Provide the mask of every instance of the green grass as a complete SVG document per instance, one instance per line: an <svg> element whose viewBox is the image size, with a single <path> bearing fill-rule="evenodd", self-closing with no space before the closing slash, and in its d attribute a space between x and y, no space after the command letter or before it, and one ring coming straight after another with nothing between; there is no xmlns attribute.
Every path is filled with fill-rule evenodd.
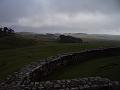
<svg viewBox="0 0 120 90"><path fill-rule="evenodd" d="M0 50L11 49L13 49L18 48L31 46L37 43L37 41L30 39L25 38L18 36L7 36L3 37L0 37Z"/></svg>
<svg viewBox="0 0 120 90"><path fill-rule="evenodd" d="M4 79L7 75L11 74L15 71L19 69L23 66L33 61L42 60L40 59L46 58L50 56L63 53L72 52L78 52L82 50L96 48L109 47L116 46L120 45L117 41L117 43L110 42L106 42L100 43L102 42L92 43L86 43L82 44L78 43L65 43L49 42L43 42L43 41L36 44L32 44L32 46L30 43L32 42L30 40L29 43L28 42L28 40L20 39L21 43L18 44L18 42L19 40L13 41L15 42L11 44L11 41L8 45L8 41L5 47L3 44L3 48L1 44L0 49L0 79ZM31 45L26 45L27 43L29 44ZM10 48L9 46L10 44Z"/></svg>
<svg viewBox="0 0 120 90"><path fill-rule="evenodd" d="M48 77L50 78L48 79L65 79L84 77L89 77L96 76L107 77L113 80L120 80L120 56L113 56L109 57L105 57L97 59L93 59L76 65L71 65L61 69L62 70L56 71Z"/></svg>

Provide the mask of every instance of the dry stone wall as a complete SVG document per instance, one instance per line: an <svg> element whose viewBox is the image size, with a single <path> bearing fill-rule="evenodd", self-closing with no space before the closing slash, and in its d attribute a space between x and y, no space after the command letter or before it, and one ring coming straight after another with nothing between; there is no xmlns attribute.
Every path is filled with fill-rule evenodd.
<svg viewBox="0 0 120 90"><path fill-rule="evenodd" d="M56 56L50 57L44 60L37 61L25 66L20 70L16 72L15 71L13 75L9 75L6 80L2 81L1 80L0 86L0 90L102 90L119 90L119 82L117 81L110 81L109 79L98 77L90 77L78 79L66 80L55 80L49 81L47 78L47 76L56 70L58 70L62 67L72 64L74 64L84 62L91 59L92 58L98 58L102 56L106 56L116 55L120 55L120 48L108 48L106 49L101 49L89 50L78 52L72 53L68 53Z"/></svg>
<svg viewBox="0 0 120 90"><path fill-rule="evenodd" d="M113 81L115 82L108 80L110 79L98 77L88 77L86 78L80 78L68 80L57 80L49 81L33 82L27 82L23 84L22 84L20 88L24 90L119 90L119 83L117 81Z"/></svg>

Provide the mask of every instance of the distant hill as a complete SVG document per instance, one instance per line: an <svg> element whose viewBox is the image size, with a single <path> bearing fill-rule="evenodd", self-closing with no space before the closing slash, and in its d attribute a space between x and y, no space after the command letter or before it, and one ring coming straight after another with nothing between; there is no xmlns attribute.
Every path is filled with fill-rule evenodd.
<svg viewBox="0 0 120 90"><path fill-rule="evenodd" d="M16 33L19 35L26 38L35 39L43 41L55 41L58 37L60 35L56 34L49 34L51 33L41 34L29 32L18 32L20 33Z"/></svg>
<svg viewBox="0 0 120 90"><path fill-rule="evenodd" d="M81 38L83 41L84 42L91 42L96 41L94 42L99 41L120 41L120 35L114 35L100 34L93 34L79 33L65 33L62 35L67 35L72 36L77 38ZM63 34L56 33L56 34L47 33L45 34L41 34L30 32L21 32L17 33L17 34L25 38L34 39L42 41L56 41L59 36Z"/></svg>
<svg viewBox="0 0 120 90"><path fill-rule="evenodd" d="M69 43L82 43L83 42L82 39L73 37L68 35L67 36L65 35L60 35L58 39L60 41L58 42Z"/></svg>
<svg viewBox="0 0 120 90"><path fill-rule="evenodd" d="M114 35L100 34L93 34L79 33L65 33L65 35L69 35L79 38L81 38L85 41L90 41L103 40L111 40L120 41L120 35Z"/></svg>

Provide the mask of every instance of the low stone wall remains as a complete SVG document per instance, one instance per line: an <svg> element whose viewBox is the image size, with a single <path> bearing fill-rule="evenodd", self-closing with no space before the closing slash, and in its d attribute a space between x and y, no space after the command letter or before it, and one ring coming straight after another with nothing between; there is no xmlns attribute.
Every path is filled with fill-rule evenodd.
<svg viewBox="0 0 120 90"><path fill-rule="evenodd" d="M20 70L16 72L15 71L13 75L9 75L4 81L0 81L0 90L102 90L118 90L120 89L119 86L120 86L118 81L110 81L110 80L106 78L96 77L90 77L84 78L78 79L80 78L68 80L55 80L49 81L47 78L47 76L54 72L55 70L59 70L62 67L64 67L68 65L73 64L84 62L93 58L99 58L105 56L105 57L110 56L116 56L120 55L120 49L119 47L117 48L110 48L104 49L106 48L100 49L89 50L78 52L72 53L68 53L51 57L48 58L44 60L37 61L25 66Z"/></svg>

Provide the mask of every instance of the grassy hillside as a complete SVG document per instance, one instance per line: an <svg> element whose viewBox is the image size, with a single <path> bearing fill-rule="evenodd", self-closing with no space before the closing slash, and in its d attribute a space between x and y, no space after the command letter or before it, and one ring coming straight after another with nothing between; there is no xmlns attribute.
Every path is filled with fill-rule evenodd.
<svg viewBox="0 0 120 90"><path fill-rule="evenodd" d="M55 72L52 74L51 75L49 78L50 79L67 79L79 77L87 77L98 76L107 77L113 80L120 80L120 56L112 56L110 57L105 57L97 59L93 59L82 63L80 64L68 66L60 70Z"/></svg>
<svg viewBox="0 0 120 90"><path fill-rule="evenodd" d="M16 37L12 36L14 37L8 37L0 38L0 79L1 79L5 78L8 74L12 74L15 71L19 69L23 66L33 61L34 61L46 58L53 55L70 52L78 52L82 50L89 49L98 48L107 47L120 46L120 42L116 42L110 41L106 42L104 41L100 42L88 43L81 43L83 44L77 43L62 43L50 41L44 41L28 39L20 37Z"/></svg>
<svg viewBox="0 0 120 90"><path fill-rule="evenodd" d="M53 55L69 52L77 52L82 50L95 48L110 47L112 46L112 44L104 43L98 43L90 44L86 43L88 44L71 43L68 44L64 43L47 42L42 43L42 42L37 45L35 45L27 47L17 48L13 49L9 49L1 50L0 53L0 79L4 78L6 75L10 74L15 71L19 69L24 65L36 60L39 60L50 56Z"/></svg>
<svg viewBox="0 0 120 90"><path fill-rule="evenodd" d="M30 32L18 32L20 33L16 33L19 35L26 38L39 40L44 41L56 41L56 40L58 37L58 35L54 34L46 33L48 34L41 34Z"/></svg>
<svg viewBox="0 0 120 90"><path fill-rule="evenodd" d="M91 41L96 41L101 40L99 41L104 41L107 40L105 41L111 40L116 41L120 41L120 35L114 35L100 34L93 34L79 33L65 33L65 35L70 35L78 38L82 38L83 40L88 42Z"/></svg>
<svg viewBox="0 0 120 90"><path fill-rule="evenodd" d="M33 45L37 43L38 42L32 39L29 39L18 36L14 35L16 36L10 36L0 37L0 50L7 49L12 49L16 48L25 47Z"/></svg>

